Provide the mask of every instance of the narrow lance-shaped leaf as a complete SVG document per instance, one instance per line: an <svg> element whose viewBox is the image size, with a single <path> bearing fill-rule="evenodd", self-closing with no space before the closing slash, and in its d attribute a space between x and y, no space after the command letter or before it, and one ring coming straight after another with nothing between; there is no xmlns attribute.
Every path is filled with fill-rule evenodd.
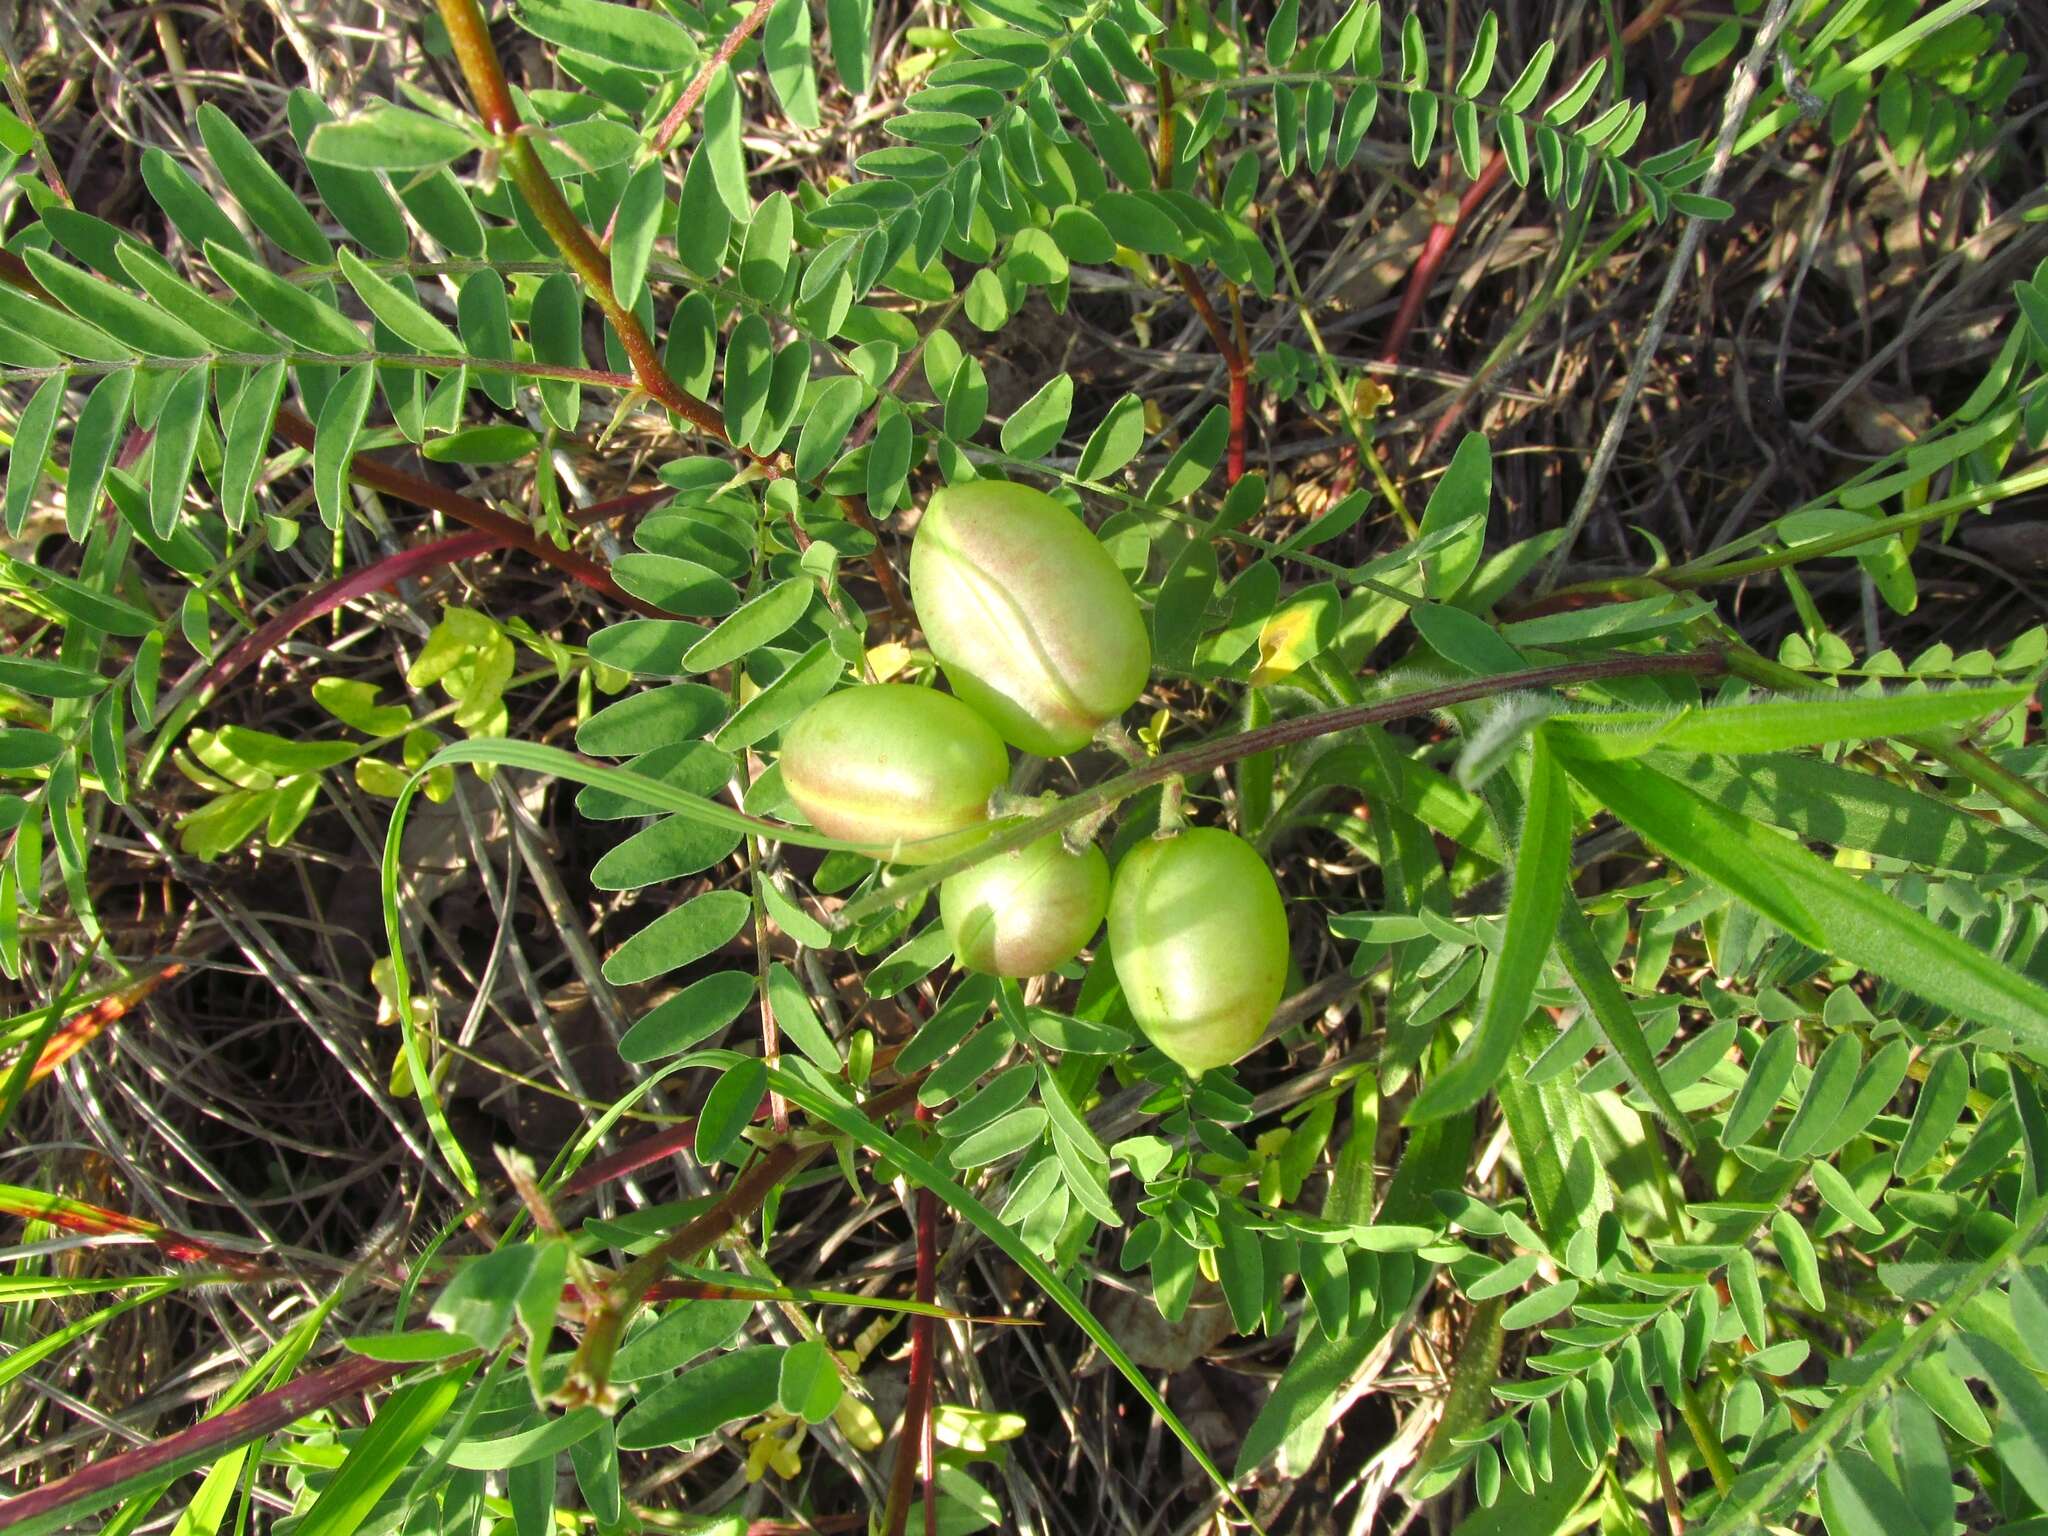
<svg viewBox="0 0 2048 1536"><path fill-rule="evenodd" d="M435 169L477 147L469 131L412 109L385 106L347 120L322 124L313 130L305 149L309 160L361 171L387 170L396 173Z"/></svg>
<svg viewBox="0 0 2048 1536"><path fill-rule="evenodd" d="M334 260L334 250L301 201L232 120L217 107L208 102L200 107L195 119L214 165L254 224L288 254L310 264L323 265Z"/></svg>
<svg viewBox="0 0 2048 1536"><path fill-rule="evenodd" d="M183 370L172 383L159 418L151 454L149 489L150 526L159 538L168 537L177 523L194 463L207 397L207 369L194 367Z"/></svg>
<svg viewBox="0 0 2048 1536"><path fill-rule="evenodd" d="M22 257L39 283L68 311L146 356L184 359L201 357L210 350L203 338L164 314L160 309L128 291L92 277L43 251L28 247Z"/></svg>
<svg viewBox="0 0 2048 1536"><path fill-rule="evenodd" d="M453 330L427 310L414 295L376 271L346 246L338 252L341 273L371 313L407 345L425 354L460 355L463 347Z"/></svg>
<svg viewBox="0 0 2048 1536"><path fill-rule="evenodd" d="M337 310L324 303L307 290L282 279L255 262L217 244L210 242L206 250L207 261L225 282L265 322L287 338L315 352L346 356L364 351L364 335Z"/></svg>
<svg viewBox="0 0 2048 1536"><path fill-rule="evenodd" d="M1669 1091L1634 1010L1602 954L1590 923L1575 898L1567 894L1562 903L1558 927L1558 953L1564 969L1611 1049L1654 1104L1670 1131L1690 1151L1697 1143L1690 1122Z"/></svg>
<svg viewBox="0 0 2048 1536"><path fill-rule="evenodd" d="M317 425L314 455L315 499L324 525L338 530L347 518L346 485L357 440L364 426L375 385L374 369L366 363L354 366L324 400Z"/></svg>
<svg viewBox="0 0 2048 1536"><path fill-rule="evenodd" d="M127 423L133 388L133 372L123 369L104 376L93 389L79 415L72 439L66 491L66 533L75 541L82 540L99 501L106 472L112 463Z"/></svg>
<svg viewBox="0 0 2048 1536"><path fill-rule="evenodd" d="M256 475L262 463L285 384L285 365L282 360L265 365L246 381L235 403L227 428L223 457L222 510L230 529L238 532L247 520Z"/></svg>
<svg viewBox="0 0 2048 1536"><path fill-rule="evenodd" d="M1814 949L1849 960L1966 1019L2008 1030L2034 1060L2048 1060L2048 990L1862 880L1811 853L1796 842L1723 809L1645 765L1572 761L1568 771L1615 814L1680 863L1731 891Z"/></svg>
<svg viewBox="0 0 2048 1536"><path fill-rule="evenodd" d="M1424 1086L1404 1118L1411 1125L1439 1119L1472 1106L1492 1088L1511 1055L1554 938L1570 875L1571 803L1543 734L1531 737L1530 777L1501 948L1489 963L1490 978L1478 1023L1452 1063Z"/></svg>

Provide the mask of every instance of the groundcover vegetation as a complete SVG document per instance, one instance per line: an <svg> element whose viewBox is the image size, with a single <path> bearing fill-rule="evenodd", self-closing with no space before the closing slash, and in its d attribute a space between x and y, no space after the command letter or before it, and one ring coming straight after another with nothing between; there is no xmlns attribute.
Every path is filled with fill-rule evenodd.
<svg viewBox="0 0 2048 1536"><path fill-rule="evenodd" d="M0 421L6 437L0 662L0 1529L216 1532L1018 1532L1927 1533L2048 1530L2048 795L2033 694L2048 655L2048 164L2039 8L1959 0L1506 0L1500 5L1179 0L544 0L104 7L26 0L0 60Z"/></svg>

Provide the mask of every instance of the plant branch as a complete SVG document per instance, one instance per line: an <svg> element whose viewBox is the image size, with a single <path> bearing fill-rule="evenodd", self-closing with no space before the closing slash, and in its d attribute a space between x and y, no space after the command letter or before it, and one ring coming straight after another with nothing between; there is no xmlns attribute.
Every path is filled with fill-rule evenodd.
<svg viewBox="0 0 2048 1536"><path fill-rule="evenodd" d="M638 317L621 303L611 284L609 261L574 214L541 161L526 127L521 123L478 0L439 0L439 9L467 83L487 127L496 138L507 171L522 197L605 315L625 349L640 387L666 408L718 441L732 445L720 414L706 402L682 389L671 377ZM767 461L749 452L747 457L771 473L777 472Z"/></svg>
<svg viewBox="0 0 2048 1536"><path fill-rule="evenodd" d="M749 1219L773 1191L827 1149L829 1143L820 1139L806 1144L786 1140L774 1146L747 1168L712 1206L633 1261L606 1287L604 1297L592 1314L562 1390L566 1401L601 1402L608 1398L611 1361L626 1321L671 1264L687 1263ZM870 1116L881 1116L901 1107L915 1095L915 1080L896 1085L861 1106Z"/></svg>
<svg viewBox="0 0 2048 1536"><path fill-rule="evenodd" d="M622 590L607 571L589 559L560 548L528 526L495 511L475 499L406 472L360 452L351 458L349 476L364 485L419 506L445 514L479 531L491 534L498 542L522 550L620 604L648 617L668 616ZM288 409L280 409L274 422L277 434L310 453L315 448L316 430L309 420Z"/></svg>
<svg viewBox="0 0 2048 1536"><path fill-rule="evenodd" d="M680 135L720 68L726 66L748 37L761 27L774 5L775 0L757 0L752 8L724 39L663 120L651 149L656 157L664 155Z"/></svg>
<svg viewBox="0 0 2048 1536"><path fill-rule="evenodd" d="M1228 377L1229 432L1226 465L1226 484L1234 486L1244 474L1249 364L1243 348L1237 344L1218 316L1199 273L1186 261L1177 257L1168 257L1171 269L1225 363ZM1167 64L1156 64L1159 121L1155 179L1156 186L1163 191L1171 187L1176 131L1172 76Z"/></svg>
<svg viewBox="0 0 2048 1536"><path fill-rule="evenodd" d="M1728 660L1718 650L1685 653L1625 655L1475 678L1397 696L1298 716L1256 729L1227 734L1163 756L1104 783L1060 801L1037 814L1015 818L968 852L902 873L896 880L848 904L835 915L834 925L842 930L885 910L905 904L958 873L1111 807L1152 785L1185 776L1199 776L1254 754L1361 727L1418 715L1506 693L1642 675L1716 676L1728 670Z"/></svg>
<svg viewBox="0 0 2048 1536"><path fill-rule="evenodd" d="M928 1527L936 1512L932 1483L935 1471L931 1413L935 1371L935 1336L933 1320L928 1316L915 1316L910 1324L911 1348L906 1399L883 1525L884 1536L904 1536L912 1493L922 1465ZM936 1304L936 1282L938 1201L932 1190L920 1187L916 1193L916 1301L928 1306ZM921 1123L932 1119L932 1112L920 1103L915 1116Z"/></svg>
<svg viewBox="0 0 2048 1536"><path fill-rule="evenodd" d="M1649 373L1682 284L1686 281L1709 220L1698 216L1688 218L1618 398L1614 402L1577 500L1535 591L1539 598L1554 588L1596 503L1619 452L1621 438ZM1736 139L1749 105L1769 69L1772 50L1789 17L1791 0L1774 0L1726 97L1712 164L1698 191L1710 197L1717 189L1734 152Z"/></svg>
<svg viewBox="0 0 2048 1536"><path fill-rule="evenodd" d="M123 1490L214 1459L234 1447L255 1441L285 1428L314 1411L337 1404L380 1385L409 1368L406 1364L355 1357L313 1372L173 1434L87 1464L70 1475L0 1503L0 1526L10 1527L72 1509L79 1519L115 1500Z"/></svg>

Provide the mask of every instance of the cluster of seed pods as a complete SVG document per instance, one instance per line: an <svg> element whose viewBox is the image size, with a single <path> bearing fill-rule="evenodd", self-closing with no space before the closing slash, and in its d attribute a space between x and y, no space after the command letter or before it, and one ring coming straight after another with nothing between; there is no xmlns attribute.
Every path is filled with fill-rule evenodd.
<svg viewBox="0 0 2048 1536"><path fill-rule="evenodd" d="M1060 501L1026 486L981 479L935 493L913 535L910 593L921 628L952 692L898 683L843 689L813 706L784 732L780 771L791 798L817 829L893 863L927 864L964 852L986 835L989 800L1009 780L1009 747L1048 757L1075 752L1135 703L1149 680L1151 656L1143 613L1122 573L1087 525ZM1289 949L1283 901L1268 866L1250 845L1224 829L1196 828L1146 840L1126 853L1112 876L1101 848L1070 849L1057 833L985 860L940 885L940 916L963 968L1011 978L1045 974L1074 957L1094 939L1107 916L1112 963L1131 1014L1153 1044L1193 1076L1232 1062L1257 1044L1285 988Z"/></svg>

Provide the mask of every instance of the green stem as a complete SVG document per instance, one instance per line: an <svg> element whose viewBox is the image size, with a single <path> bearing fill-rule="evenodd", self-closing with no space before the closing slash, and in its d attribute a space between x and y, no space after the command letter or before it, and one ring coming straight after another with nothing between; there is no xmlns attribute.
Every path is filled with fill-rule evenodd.
<svg viewBox="0 0 2048 1536"><path fill-rule="evenodd" d="M1702 1458L1719 1492L1726 1495L1734 1480L1735 1472L1725 1450L1707 1419L1705 1410L1692 1386L1688 1383L1681 1388L1679 1407Z"/></svg>
<svg viewBox="0 0 2048 1536"><path fill-rule="evenodd" d="M2000 765L1981 749L1965 741L1924 734L1899 737L1916 751L1939 761L2021 817L2037 830L2048 835L2048 797L2021 777ZM1779 692L1806 693L1828 691L1824 682L1763 656L1737 643L1725 652L1728 670L1737 676Z"/></svg>
<svg viewBox="0 0 2048 1536"><path fill-rule="evenodd" d="M1871 520L1866 526L1753 557L1716 563L1711 555L1675 567L1659 578L1670 586L1690 588L1771 571L1809 560L1847 551L1889 535L1913 530L1953 515L2048 487L2048 463L1987 484L1974 487L1910 511Z"/></svg>

